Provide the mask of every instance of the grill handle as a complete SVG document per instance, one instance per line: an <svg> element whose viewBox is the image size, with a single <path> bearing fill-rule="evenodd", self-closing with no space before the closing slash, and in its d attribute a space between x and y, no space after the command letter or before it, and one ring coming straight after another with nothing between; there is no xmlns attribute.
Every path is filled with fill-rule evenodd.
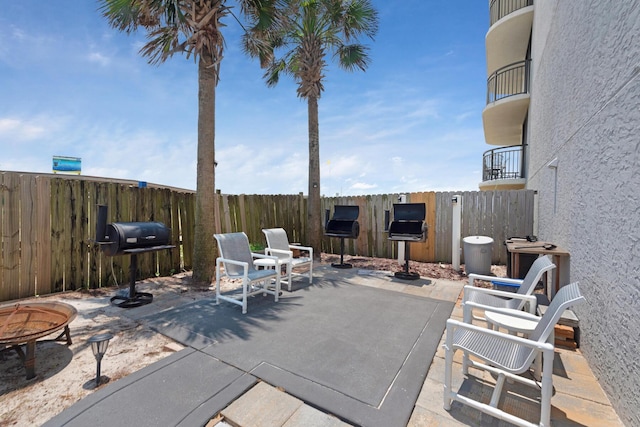
<svg viewBox="0 0 640 427"><path fill-rule="evenodd" d="M108 207L105 205L97 205L97 213L96 232L95 239L97 243L103 243L107 241L106 237L107 233L107 219Z"/></svg>

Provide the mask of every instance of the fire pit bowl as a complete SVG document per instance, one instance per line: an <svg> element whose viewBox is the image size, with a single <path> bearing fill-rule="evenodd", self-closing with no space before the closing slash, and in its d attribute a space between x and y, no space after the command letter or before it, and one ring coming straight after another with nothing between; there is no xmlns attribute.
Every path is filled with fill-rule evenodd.
<svg viewBox="0 0 640 427"><path fill-rule="evenodd" d="M65 330L54 340L59 341L65 339L67 345L72 344L68 326L70 322L74 320L77 314L77 310L69 304L58 302L36 302L32 303L20 303L0 306L0 347L9 347L15 349L23 360L25 365L27 380L35 377L35 346L36 340L63 329ZM26 344L26 355L19 345Z"/></svg>

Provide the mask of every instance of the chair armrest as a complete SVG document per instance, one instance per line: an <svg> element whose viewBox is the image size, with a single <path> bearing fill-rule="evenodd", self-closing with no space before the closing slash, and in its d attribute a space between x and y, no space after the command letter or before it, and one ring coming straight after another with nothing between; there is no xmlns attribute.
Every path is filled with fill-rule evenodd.
<svg viewBox="0 0 640 427"><path fill-rule="evenodd" d="M487 306L470 301L465 304L469 307L483 310L502 314L526 320L539 321L542 317L524 311L506 308L501 308L499 307Z"/></svg>
<svg viewBox="0 0 640 427"><path fill-rule="evenodd" d="M296 245L289 245L289 248L292 249L296 249L306 251L310 252L309 253L309 257L312 261L313 259L313 248L311 247Z"/></svg>
<svg viewBox="0 0 640 427"><path fill-rule="evenodd" d="M244 267L244 277L248 276L248 270L249 266L246 262L229 259L221 258L223 257L218 257L216 260L216 266L217 274L218 274L221 262L222 263L226 263L240 266ZM225 275L229 277L240 277L238 276L233 276L229 274L228 273L225 268Z"/></svg>
<svg viewBox="0 0 640 427"><path fill-rule="evenodd" d="M522 300L529 303L529 312L534 314L537 306L537 298L533 295L524 295L505 291L501 291L493 289L485 288L481 288L468 285L463 288L464 293L463 298L463 305L467 304L470 301L468 299L471 293L482 293L504 298L511 299L515 299Z"/></svg>
<svg viewBox="0 0 640 427"><path fill-rule="evenodd" d="M253 258L270 259L274 261L274 264L281 264L284 262L279 257L255 253L251 253L251 254Z"/></svg>
<svg viewBox="0 0 640 427"><path fill-rule="evenodd" d="M469 285L472 287L475 279L486 281L490 281L489 282L497 280L504 283L517 284L521 285L524 281L521 279L503 278L499 278L495 276L482 275L474 273L468 274L469 281Z"/></svg>
<svg viewBox="0 0 640 427"><path fill-rule="evenodd" d="M471 285L464 285L464 296L463 300L466 301L469 294L476 293L483 293L510 299L516 298L517 299L521 299L527 295L518 294L513 292L503 291L491 288L484 288L478 287Z"/></svg>
<svg viewBox="0 0 640 427"><path fill-rule="evenodd" d="M293 252L279 249L265 248L265 253L266 251L267 255L272 254L281 254L291 258L293 257Z"/></svg>
<svg viewBox="0 0 640 427"><path fill-rule="evenodd" d="M554 346L547 342L543 342L535 341L518 336L505 333L466 323L453 319L448 319L446 323L447 337L446 343L448 343L456 329L463 329L475 332L483 335L495 337L507 342L511 342L531 348L541 350L554 351Z"/></svg>
<svg viewBox="0 0 640 427"><path fill-rule="evenodd" d="M292 249L296 249L304 251L308 251L311 255L313 252L313 248L311 247L296 245L289 245L289 248Z"/></svg>
<svg viewBox="0 0 640 427"><path fill-rule="evenodd" d="M216 262L220 262L232 264L242 266L247 266L248 268L248 263L246 262L229 259L221 258L223 257L218 257Z"/></svg>

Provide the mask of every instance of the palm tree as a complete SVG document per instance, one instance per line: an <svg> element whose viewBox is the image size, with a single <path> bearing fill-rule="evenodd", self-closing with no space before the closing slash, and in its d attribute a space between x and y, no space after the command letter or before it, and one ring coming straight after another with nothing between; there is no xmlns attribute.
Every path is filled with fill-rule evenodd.
<svg viewBox="0 0 640 427"><path fill-rule="evenodd" d="M197 176L193 278L195 283L210 283L215 269L216 245L213 235L215 231L214 218L215 174L215 92L224 51L224 42L221 19L231 13L231 9L224 0L101 0L100 10L113 28L130 33L141 27L147 31L148 42L141 48L140 53L149 59L150 64L161 64L176 53L184 53L188 59L191 55L198 64L198 125ZM270 0L238 0L243 12L251 15L252 22L269 22Z"/></svg>
<svg viewBox="0 0 640 427"><path fill-rule="evenodd" d="M320 171L318 101L324 89L323 82L326 67L325 56L331 52L339 66L349 72L358 69L365 71L369 63L368 48L356 42L362 34L372 39L378 30L378 14L369 0L280 0L274 6L278 10L270 15L276 18L270 21L261 20L246 33L243 42L246 54L259 58L262 67L266 69L264 76L267 86L272 87L277 84L281 73L291 75L298 84L297 96L308 101L308 114L309 162L307 217L308 221L308 239L318 259L321 253L322 228L322 217L320 201Z"/></svg>

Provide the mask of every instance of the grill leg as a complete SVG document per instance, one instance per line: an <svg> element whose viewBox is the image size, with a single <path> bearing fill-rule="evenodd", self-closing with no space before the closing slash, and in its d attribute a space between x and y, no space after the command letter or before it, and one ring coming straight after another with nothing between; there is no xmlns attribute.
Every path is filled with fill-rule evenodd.
<svg viewBox="0 0 640 427"><path fill-rule="evenodd" d="M151 303L154 296L151 293L137 292L135 286L137 270L137 254L131 254L130 273L130 278L129 295L128 297L117 295L111 298L111 303L122 308L132 308Z"/></svg>
<svg viewBox="0 0 640 427"><path fill-rule="evenodd" d="M409 250L410 246L409 242L406 242L405 249L405 258L404 271L400 272L397 272L393 275L397 278L405 280L416 280L420 278L420 274L413 272L409 272Z"/></svg>
<svg viewBox="0 0 640 427"><path fill-rule="evenodd" d="M340 263L332 263L332 267L336 268L345 269L352 268L352 264L343 262L344 248L344 239L342 236L340 239Z"/></svg>

